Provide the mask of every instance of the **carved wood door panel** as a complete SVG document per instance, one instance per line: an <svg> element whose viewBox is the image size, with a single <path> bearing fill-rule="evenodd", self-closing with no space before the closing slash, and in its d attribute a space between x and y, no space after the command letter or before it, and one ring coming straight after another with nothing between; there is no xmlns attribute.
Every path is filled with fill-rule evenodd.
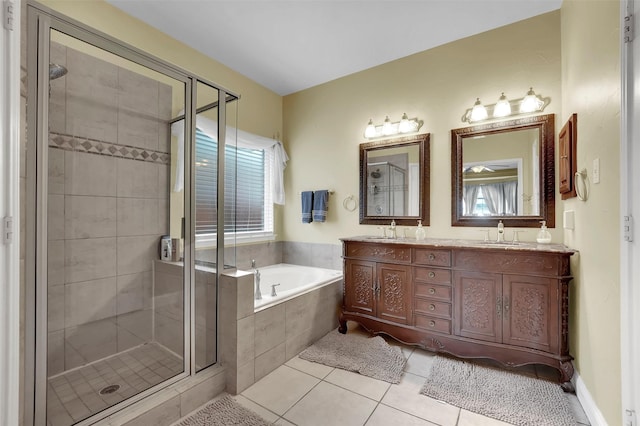
<svg viewBox="0 0 640 426"><path fill-rule="evenodd" d="M510 275L503 275L503 299L505 319L504 324L504 343L552 352L557 351L559 346L558 325L558 281L553 279L540 277Z"/></svg>
<svg viewBox="0 0 640 426"><path fill-rule="evenodd" d="M494 342L502 342L502 275L498 274L474 272L470 271L454 271L454 333L459 336Z"/></svg>
<svg viewBox="0 0 640 426"><path fill-rule="evenodd" d="M375 306L375 294L374 290L375 270L375 262L371 262L347 259L345 263L345 283L350 283L344 288L345 295L344 299L345 309L352 312L358 312L369 315L376 315Z"/></svg>
<svg viewBox="0 0 640 426"><path fill-rule="evenodd" d="M403 324L409 324L411 311L411 289L409 289L411 273L411 267L409 266L390 264L378 264L377 269L377 283L378 287L377 294L377 315L379 318Z"/></svg>

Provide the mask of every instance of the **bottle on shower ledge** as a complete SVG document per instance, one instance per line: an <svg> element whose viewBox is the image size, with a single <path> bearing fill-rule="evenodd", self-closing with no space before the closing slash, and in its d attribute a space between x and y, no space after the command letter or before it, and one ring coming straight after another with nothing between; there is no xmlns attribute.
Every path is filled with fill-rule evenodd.
<svg viewBox="0 0 640 426"><path fill-rule="evenodd" d="M420 241L425 239L426 235L425 229L424 228L421 222L421 220L418 220L418 226L416 230L415 237L416 235L416 240Z"/></svg>

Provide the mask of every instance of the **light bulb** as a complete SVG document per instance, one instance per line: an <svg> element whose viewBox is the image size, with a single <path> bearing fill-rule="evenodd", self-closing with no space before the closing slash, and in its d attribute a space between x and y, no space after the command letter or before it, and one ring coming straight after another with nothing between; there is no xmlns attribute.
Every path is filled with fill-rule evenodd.
<svg viewBox="0 0 640 426"><path fill-rule="evenodd" d="M509 102L503 92L499 99L494 108L493 117L503 117L507 116L511 114L511 107Z"/></svg>
<svg viewBox="0 0 640 426"><path fill-rule="evenodd" d="M382 131L383 135L390 135L393 133L393 129L392 124L388 116L386 116L386 117L383 124Z"/></svg>
<svg viewBox="0 0 640 426"><path fill-rule="evenodd" d="M487 110L486 109L482 104L479 99L478 97L473 107L471 112L470 121L476 121L485 120L488 116Z"/></svg>
<svg viewBox="0 0 640 426"><path fill-rule="evenodd" d="M520 107L520 113L528 113L533 112L537 110L541 107L542 102L538 99L531 87L527 94L521 102Z"/></svg>
<svg viewBox="0 0 640 426"><path fill-rule="evenodd" d="M398 129L400 133L406 133L411 131L412 127L410 122L406 113L404 113L399 124Z"/></svg>
<svg viewBox="0 0 640 426"><path fill-rule="evenodd" d="M365 130L365 134L364 134L366 138L374 138L376 135L376 131L375 126L373 123L372 119L370 119L367 126Z"/></svg>

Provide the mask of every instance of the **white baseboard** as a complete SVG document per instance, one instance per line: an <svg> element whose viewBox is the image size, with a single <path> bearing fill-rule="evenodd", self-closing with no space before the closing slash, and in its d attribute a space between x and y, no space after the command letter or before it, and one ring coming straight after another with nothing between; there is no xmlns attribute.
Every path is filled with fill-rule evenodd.
<svg viewBox="0 0 640 426"><path fill-rule="evenodd" d="M571 381L572 381L576 390L576 395L591 425L592 426L607 426L608 424L592 397L585 384L582 380L574 364L574 374Z"/></svg>

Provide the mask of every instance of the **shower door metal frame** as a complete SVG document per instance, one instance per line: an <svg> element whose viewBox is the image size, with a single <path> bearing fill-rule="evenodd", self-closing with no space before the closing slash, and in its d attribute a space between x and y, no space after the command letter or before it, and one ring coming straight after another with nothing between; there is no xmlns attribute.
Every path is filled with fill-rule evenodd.
<svg viewBox="0 0 640 426"><path fill-rule="evenodd" d="M28 105L37 105L27 109L27 128L35 130L27 132L27 163L25 291L25 301L24 425L46 425L47 363L47 256L48 138L49 80L48 71L50 36L51 30L59 31L81 41L181 82L185 85L185 116L190 118L190 126L185 126L185 188L191 188L194 177L192 148L195 142L195 95L198 80L216 89L226 101L219 104L218 118L226 118L224 112L230 95L232 101L238 100L240 96L214 83L193 74L56 12L33 1L27 0L27 57ZM191 230L184 235L183 300L183 372L96 414L76 424L87 425L111 415L166 387L195 374L195 293L194 289L195 281L194 255L195 251L195 216L193 190L184 190L185 229ZM218 259L224 259L224 233L218 236ZM225 126L218 126L218 140L225 141ZM224 224L224 199L218 214ZM219 283L223 268L216 268L216 279ZM223 156L225 143L217 145ZM223 187L224 178L218 184Z"/></svg>

